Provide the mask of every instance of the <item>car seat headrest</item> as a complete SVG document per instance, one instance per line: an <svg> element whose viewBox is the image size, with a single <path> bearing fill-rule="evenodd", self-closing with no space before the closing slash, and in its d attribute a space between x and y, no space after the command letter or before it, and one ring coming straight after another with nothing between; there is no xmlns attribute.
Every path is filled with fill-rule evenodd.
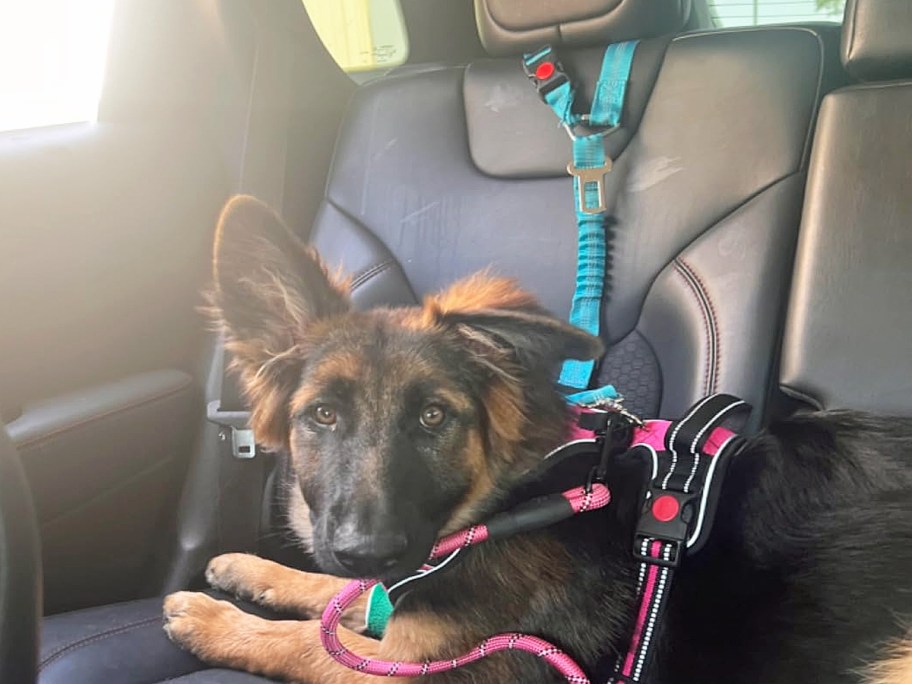
<svg viewBox="0 0 912 684"><path fill-rule="evenodd" d="M846 10L842 39L842 60L847 71L855 78L865 81L877 81L907 78L912 78L912 2L908 0L849 0Z"/></svg>
<svg viewBox="0 0 912 684"><path fill-rule="evenodd" d="M603 45L634 39L648 38L681 31L690 16L691 0L561 0L557 2L549 0L475 0L476 18L481 41L489 53L496 56L517 55L544 45L569 46Z"/></svg>

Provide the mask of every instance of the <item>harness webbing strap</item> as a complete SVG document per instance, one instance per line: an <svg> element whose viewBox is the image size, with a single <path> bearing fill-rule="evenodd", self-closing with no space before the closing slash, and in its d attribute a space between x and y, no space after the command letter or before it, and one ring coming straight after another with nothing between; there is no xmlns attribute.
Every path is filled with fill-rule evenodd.
<svg viewBox="0 0 912 684"><path fill-rule="evenodd" d="M641 560L637 593L639 609L627 653L618 659L608 684L637 684L645 673L652 657L656 630L664 611L675 571L686 553L697 550L705 540L710 528L721 481L719 467L744 441L719 425L732 413L749 408L745 401L722 393L703 398L681 420L671 423L652 421L635 430L631 449L643 449L652 459L652 473L644 509L635 534L634 555Z"/></svg>
<svg viewBox="0 0 912 684"><path fill-rule="evenodd" d="M644 563L639 568L638 586L639 604L630 645L627 653L620 657L616 666L614 675L609 678L606 684L622 684L639 682L648 665L660 618L667 603L673 577L673 568L656 564L649 565ZM641 544L641 553L651 558L669 562L673 551L672 545L658 541L643 540Z"/></svg>
<svg viewBox="0 0 912 684"><path fill-rule="evenodd" d="M719 393L707 397L693 407L685 419L676 423L674 427L666 436L666 447L671 453L698 455L704 448L714 428L718 425L730 414L740 408L747 407L746 402L730 395ZM683 491L687 491L686 485Z"/></svg>
<svg viewBox="0 0 912 684"><path fill-rule="evenodd" d="M602 304L607 274L607 243L604 217L607 210L605 194L604 176L611 168L611 161L605 153L604 138L607 132L620 124L625 97L637 41L612 44L606 49L589 116L585 118L574 110L575 90L572 82L562 74L563 80L556 85L551 84L556 67L545 69L546 79L541 80L549 89L543 93L543 98L573 139L573 160L567 169L573 177L574 200L578 230L578 256L576 280L569 322L594 335L599 336ZM607 386L594 391L588 390L595 367L595 361L571 360L564 361L558 383L576 392L567 397L573 403L594 405L602 401L617 399L618 395L613 387ZM545 60L553 67L556 63L550 46L524 56L525 69L534 76ZM585 135L574 135L574 128L583 123L607 129Z"/></svg>

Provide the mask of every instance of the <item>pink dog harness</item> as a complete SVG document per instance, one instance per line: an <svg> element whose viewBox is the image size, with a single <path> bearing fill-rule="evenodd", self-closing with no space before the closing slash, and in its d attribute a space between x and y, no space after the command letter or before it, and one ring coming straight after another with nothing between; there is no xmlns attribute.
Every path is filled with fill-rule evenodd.
<svg viewBox="0 0 912 684"><path fill-rule="evenodd" d="M639 607L628 649L617 659L607 684L632 684L641 682L652 658L655 633L666 608L674 574L686 555L698 552L706 542L710 532L727 464L744 446L744 439L719 425L731 414L750 409L745 402L729 395L717 394L702 399L679 422L649 421L635 431L629 453L640 453L651 465L651 475L633 544L633 555L640 561L637 591Z"/></svg>
<svg viewBox="0 0 912 684"><path fill-rule="evenodd" d="M744 402L728 395L716 394L701 400L680 421L648 421L633 428L628 454L640 453L651 466L650 480L633 543L634 556L640 561L637 593L639 607L627 651L618 656L607 684L631 684L640 682L650 662L655 632L666 605L674 572L686 554L698 551L708 537L727 460L741 449L745 440L719 425L732 413L749 407ZM450 660L415 662L377 660L357 655L344 646L336 633L343 614L359 597L379 583L374 580L354 580L335 596L322 614L321 641L328 654L339 663L358 672L387 677L415 677L453 670L503 650L521 650L543 659L571 683L591 684L591 679L571 657L552 644L534 636L515 633L493 635L462 656ZM409 580L444 566L464 549L487 541L550 525L572 516L606 507L611 499L610 491L596 472L592 483L560 493L539 498L488 521L440 539L431 552L429 562L444 560ZM611 422L619 413L580 409L579 422L584 425L573 432L571 441L548 456L553 459L564 450L586 448L608 454L611 450ZM536 514L531 521L516 513L534 508Z"/></svg>

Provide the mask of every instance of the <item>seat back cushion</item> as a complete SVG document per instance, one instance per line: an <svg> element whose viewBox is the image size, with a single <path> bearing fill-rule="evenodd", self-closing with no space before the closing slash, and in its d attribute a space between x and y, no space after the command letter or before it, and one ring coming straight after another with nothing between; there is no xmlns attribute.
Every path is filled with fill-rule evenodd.
<svg viewBox="0 0 912 684"><path fill-rule="evenodd" d="M847 88L830 94L823 103L813 153L782 358L781 387L788 394L815 408L841 407L907 415L912 414L912 222L910 150L912 146L912 4L890 0L853 0L847 9L843 56L847 69L859 76L892 80Z"/></svg>
<svg viewBox="0 0 912 684"><path fill-rule="evenodd" d="M609 350L600 370L603 381L614 383L626 397L629 407L646 415L675 415L706 393L722 390L738 393L759 404L765 396L797 230L810 136L824 82L826 45L835 45L839 35L822 29L776 28L710 32L642 42L635 56L623 126L608 136L607 149L616 162L607 179L610 209L610 288L602 326ZM524 76L515 56L388 78L359 89L341 131L324 205L311 237L326 257L354 273L355 299L360 305L405 304L484 267L517 278L559 316L567 316L573 289L577 246L571 181L564 170L571 154L570 141ZM587 101L601 61L601 49L560 52L583 86L580 98Z"/></svg>

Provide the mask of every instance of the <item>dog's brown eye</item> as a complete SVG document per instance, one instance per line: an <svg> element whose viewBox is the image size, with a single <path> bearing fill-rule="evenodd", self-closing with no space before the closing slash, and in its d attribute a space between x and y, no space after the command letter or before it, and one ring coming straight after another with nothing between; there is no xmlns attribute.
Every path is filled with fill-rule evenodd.
<svg viewBox="0 0 912 684"><path fill-rule="evenodd" d="M333 408L325 404L319 404L313 410L313 419L319 424L325 426L331 426L336 424L337 420L337 413Z"/></svg>
<svg viewBox="0 0 912 684"><path fill-rule="evenodd" d="M425 407L422 411L420 417L420 422L424 427L433 429L442 425L446 417L446 412L440 405L432 404Z"/></svg>

